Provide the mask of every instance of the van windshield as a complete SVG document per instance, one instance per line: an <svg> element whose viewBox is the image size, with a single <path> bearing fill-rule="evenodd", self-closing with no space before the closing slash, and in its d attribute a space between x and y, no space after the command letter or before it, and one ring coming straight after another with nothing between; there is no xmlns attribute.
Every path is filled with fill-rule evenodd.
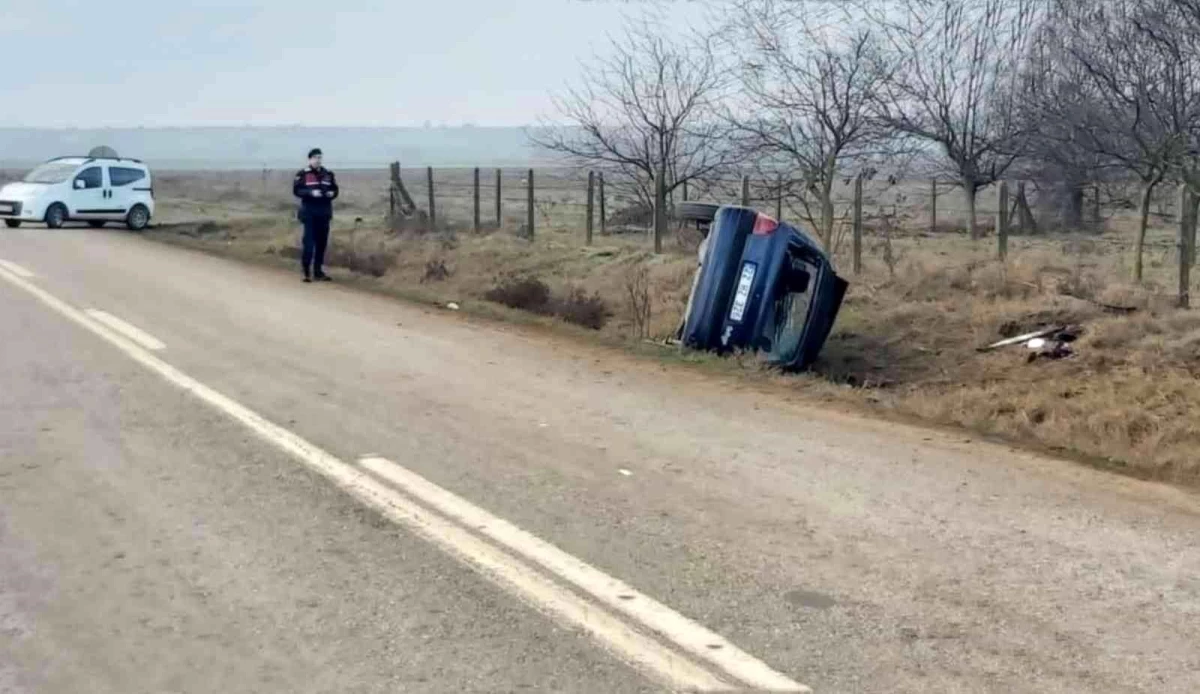
<svg viewBox="0 0 1200 694"><path fill-rule="evenodd" d="M60 162L49 162L38 167L33 170L22 179L27 183L44 184L56 184L66 181L74 172L78 168L78 164L72 164Z"/></svg>

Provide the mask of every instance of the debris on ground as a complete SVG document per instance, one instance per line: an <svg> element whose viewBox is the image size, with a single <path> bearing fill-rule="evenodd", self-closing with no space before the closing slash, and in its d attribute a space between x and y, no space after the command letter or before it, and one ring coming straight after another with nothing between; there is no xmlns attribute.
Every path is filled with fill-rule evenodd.
<svg viewBox="0 0 1200 694"><path fill-rule="evenodd" d="M457 311L460 310L460 305L455 302L450 302L446 304L446 308L453 311Z"/></svg>
<svg viewBox="0 0 1200 694"><path fill-rule="evenodd" d="M986 352L1010 346L1023 345L1031 352L1026 361L1031 363L1039 359L1049 359L1054 360L1066 358L1072 356L1075 352L1069 345L1077 339L1082 330L1080 326L1067 326L1059 325L1038 330L1009 338L978 348L978 352Z"/></svg>
<svg viewBox="0 0 1200 694"><path fill-rule="evenodd" d="M1035 339L1048 337L1066 329L1066 326L1055 326L1046 328L1001 340L977 349L980 352L986 352L1005 347L1028 343L1030 341Z"/></svg>

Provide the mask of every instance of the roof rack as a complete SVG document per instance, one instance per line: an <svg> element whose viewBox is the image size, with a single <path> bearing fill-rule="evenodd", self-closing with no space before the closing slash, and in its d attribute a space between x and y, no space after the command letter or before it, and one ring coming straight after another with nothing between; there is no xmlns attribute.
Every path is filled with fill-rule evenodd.
<svg viewBox="0 0 1200 694"><path fill-rule="evenodd" d="M49 161L57 161L69 159L84 159L83 163L90 163L96 161L120 161L131 162L139 164L145 164L142 160L133 158L115 157L91 157L80 155L68 155L53 158Z"/></svg>

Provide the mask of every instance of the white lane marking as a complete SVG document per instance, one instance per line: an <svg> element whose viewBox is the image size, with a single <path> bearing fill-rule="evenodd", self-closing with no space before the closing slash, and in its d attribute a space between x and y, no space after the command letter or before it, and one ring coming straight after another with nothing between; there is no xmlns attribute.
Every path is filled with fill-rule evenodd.
<svg viewBox="0 0 1200 694"><path fill-rule="evenodd" d="M360 459L360 465L443 514L519 555L538 564L614 609L639 622L699 658L709 662L745 684L758 690L777 692L809 692L809 688L775 671L721 636L628 585L505 520L494 515L394 462L378 457Z"/></svg>
<svg viewBox="0 0 1200 694"><path fill-rule="evenodd" d="M25 279L31 279L35 277L34 273L19 265L10 261L0 259L0 267L6 270L20 278Z"/></svg>
<svg viewBox="0 0 1200 694"><path fill-rule="evenodd" d="M153 351L162 351L166 346L162 342L131 324L113 315L98 309L87 309L86 314L144 348Z"/></svg>
<svg viewBox="0 0 1200 694"><path fill-rule="evenodd" d="M731 686L682 654L637 631L601 607L577 595L457 525L411 501L393 489L288 430L269 421L244 406L201 383L150 353L138 344L27 281L1 268L0 277L36 297L51 309L118 348L135 361L254 431L260 437L301 461L362 502L480 572L485 577L567 627L585 630L618 658L672 689L699 692L734 691Z"/></svg>

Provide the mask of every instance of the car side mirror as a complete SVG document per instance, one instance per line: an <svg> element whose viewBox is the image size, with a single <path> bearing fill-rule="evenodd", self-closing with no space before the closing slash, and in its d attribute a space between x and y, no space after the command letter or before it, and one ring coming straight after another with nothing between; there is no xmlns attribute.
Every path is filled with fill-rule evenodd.
<svg viewBox="0 0 1200 694"><path fill-rule="evenodd" d="M81 179L76 179L74 182L74 188L78 190L83 190L86 186L86 182Z"/></svg>

